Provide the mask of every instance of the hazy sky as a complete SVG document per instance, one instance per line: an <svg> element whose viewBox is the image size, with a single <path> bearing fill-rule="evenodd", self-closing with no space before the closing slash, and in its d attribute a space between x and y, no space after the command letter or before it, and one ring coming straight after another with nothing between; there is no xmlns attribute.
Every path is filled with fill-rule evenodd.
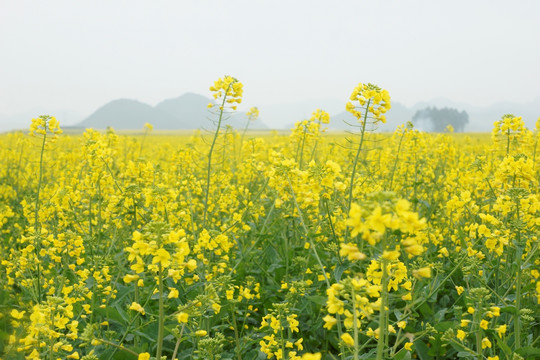
<svg viewBox="0 0 540 360"><path fill-rule="evenodd" d="M161 0L97 1L50 0L44 1L0 0L0 114L7 115L41 109L70 109L85 116L112 99L131 98L153 105L164 99L176 97L188 91L210 96L208 88L219 76L230 74L241 80L245 88L244 105L248 106L331 98L346 101L357 82L371 82L389 90L393 99L408 105L440 96L480 106L500 101L528 102L540 96L540 1L405 0L383 1L278 0L176 1Z"/></svg>

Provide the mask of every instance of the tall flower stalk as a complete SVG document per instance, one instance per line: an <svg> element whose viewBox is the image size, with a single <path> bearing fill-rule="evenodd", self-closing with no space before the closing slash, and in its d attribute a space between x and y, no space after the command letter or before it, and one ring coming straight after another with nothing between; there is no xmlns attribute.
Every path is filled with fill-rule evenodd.
<svg viewBox="0 0 540 360"><path fill-rule="evenodd" d="M242 100L243 88L243 84L235 78L231 76L225 76L223 79L221 78L215 81L214 85L210 87L210 91L214 92L213 96L215 100L221 100L221 104L217 110L218 117L216 129L208 154L208 158L207 173L204 204L203 223L203 228L205 227L207 218L208 208L208 201L211 181L212 157L214 150L220 131L223 119L228 110L236 111L237 107L235 104L240 104ZM211 103L207 106L211 109L218 105Z"/></svg>
<svg viewBox="0 0 540 360"><path fill-rule="evenodd" d="M139 150L139 158L141 157L144 143L147 136L153 129L153 126L149 123L145 123L144 126L144 130L145 130L141 143Z"/></svg>
<svg viewBox="0 0 540 360"><path fill-rule="evenodd" d="M248 120L246 123L245 127L241 136L241 139L240 144L242 144L243 140L248 129L250 123L256 121L258 118L260 113L258 108L256 107L252 107L246 114L248 118Z"/></svg>
<svg viewBox="0 0 540 360"><path fill-rule="evenodd" d="M349 187L346 213L350 212L353 195L353 191L356 174L356 170L359 158L363 148L368 123L375 124L380 122L385 123L386 121L385 113L391 108L389 92L377 86L369 83L365 84L360 83L353 91L350 97L350 101L346 105L346 110L355 116L360 124L360 140L353 163Z"/></svg>
<svg viewBox="0 0 540 360"><path fill-rule="evenodd" d="M36 257L39 258L41 250L41 228L39 220L39 211L40 195L43 179L43 158L47 143L54 142L62 131L56 118L48 115L42 115L37 118L33 119L30 128L30 136L42 137L40 156L38 184L36 192L35 207L35 218L34 222L35 236L35 249ZM37 302L41 302L41 269L40 262L39 259L36 263L37 269ZM48 138L48 134L52 135Z"/></svg>

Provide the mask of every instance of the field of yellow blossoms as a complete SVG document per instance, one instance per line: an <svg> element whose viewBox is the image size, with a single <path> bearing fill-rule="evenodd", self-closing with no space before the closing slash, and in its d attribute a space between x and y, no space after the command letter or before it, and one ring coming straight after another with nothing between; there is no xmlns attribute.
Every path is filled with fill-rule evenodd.
<svg viewBox="0 0 540 360"><path fill-rule="evenodd" d="M426 134L406 124L387 134L374 131L391 105L389 93L372 84L358 84L345 106L358 120L345 135L325 132L330 117L320 109L286 134L237 131L226 126L226 119L242 100L243 85L228 75L210 87L216 101L208 110L215 123L214 131L182 135L154 132L148 123L139 135L87 129L84 133L66 135L55 117L41 116L31 121L30 132L0 135L0 359L105 359L235 359L239 360L388 359L536 359L540 357L540 258L538 254L540 227L540 119L535 129L526 129L521 118L510 114L495 120L492 135ZM248 112L251 120L258 118L257 108Z"/></svg>

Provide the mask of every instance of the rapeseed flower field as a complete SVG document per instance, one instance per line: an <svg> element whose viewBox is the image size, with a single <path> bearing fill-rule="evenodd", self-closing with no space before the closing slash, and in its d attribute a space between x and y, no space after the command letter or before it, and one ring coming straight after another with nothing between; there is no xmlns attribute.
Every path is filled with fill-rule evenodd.
<svg viewBox="0 0 540 360"><path fill-rule="evenodd" d="M508 114L494 120L493 134L429 134L415 130L410 122L387 134L374 132L392 105L389 92L371 84L358 84L345 106L358 120L347 134L328 133L325 126L333 120L324 110L316 109L310 119L299 121L288 135L273 133L259 135L226 127L226 118L242 102L243 84L229 75L209 87L218 105L209 104L209 113L215 121L215 132L180 135L155 133L148 123L140 136L88 129L82 134L62 135L61 125L52 115L33 118L29 132L0 135L0 359L141 359L282 359L299 360L322 359L530 359L539 358L540 259L538 255L540 224L539 158L540 118L535 129L526 129L520 117ZM249 111L249 121L257 121L257 107Z"/></svg>

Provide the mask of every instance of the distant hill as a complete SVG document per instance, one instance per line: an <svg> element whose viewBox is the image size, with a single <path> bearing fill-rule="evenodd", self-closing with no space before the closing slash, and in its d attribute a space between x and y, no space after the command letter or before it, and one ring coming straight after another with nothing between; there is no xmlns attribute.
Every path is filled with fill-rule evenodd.
<svg viewBox="0 0 540 360"><path fill-rule="evenodd" d="M117 130L126 129L141 129L146 122L150 123L157 128L163 129L163 126L176 121L174 117L139 101L126 99L120 99L111 101L97 110L78 125L85 128L92 128L103 129L110 126Z"/></svg>
<svg viewBox="0 0 540 360"><path fill-rule="evenodd" d="M104 105L83 121L77 125L78 127L104 129L110 126L115 129L141 129L145 123L150 123L158 130L195 129L203 128L210 129L214 126L213 120L216 120L206 107L212 100L200 95L192 93L187 93L179 97L162 101L154 107L135 100L121 99L112 101ZM246 113L236 113L229 118L225 117L222 125L229 125L238 129L243 129L247 121ZM249 129L264 129L268 128L259 120L258 120L250 125Z"/></svg>
<svg viewBox="0 0 540 360"><path fill-rule="evenodd" d="M42 114L55 115L63 128L89 128L104 129L108 126L118 129L141 129L146 122L152 124L157 130L192 129L202 128L211 130L215 126L213 121L217 118L208 110L207 105L214 100L198 94L188 93L181 96L163 101L153 106L135 100L121 99L112 101L104 105L86 118L69 109L61 109L33 108L17 114L0 114L0 131L6 131L28 127L32 118ZM465 132L488 132L492 130L494 122L500 119L502 115L509 113L522 117L527 127L533 130L540 113L540 97L528 103L519 103L501 102L482 107L457 102L440 97L428 101L420 102L409 108L393 100L392 107L387 114L387 124L379 124L378 131L394 131L397 126L411 120L416 111L428 107L444 108L448 107L466 111L469 116L469 123L465 128ZM308 119L317 107L328 111L331 116L329 129L351 129L345 122L356 124L356 119L344 109L346 101L331 99L310 100L259 106L261 118L250 124L249 129L291 129L296 121ZM243 129L247 121L245 112L236 112L233 116L225 119L223 125L229 125L237 129Z"/></svg>
<svg viewBox="0 0 540 360"><path fill-rule="evenodd" d="M210 102L215 103L204 96L192 93L187 93L179 97L162 101L155 106L155 109L167 114L174 120L164 128L169 129L181 128L182 129L199 128L207 126L210 114L207 107Z"/></svg>

